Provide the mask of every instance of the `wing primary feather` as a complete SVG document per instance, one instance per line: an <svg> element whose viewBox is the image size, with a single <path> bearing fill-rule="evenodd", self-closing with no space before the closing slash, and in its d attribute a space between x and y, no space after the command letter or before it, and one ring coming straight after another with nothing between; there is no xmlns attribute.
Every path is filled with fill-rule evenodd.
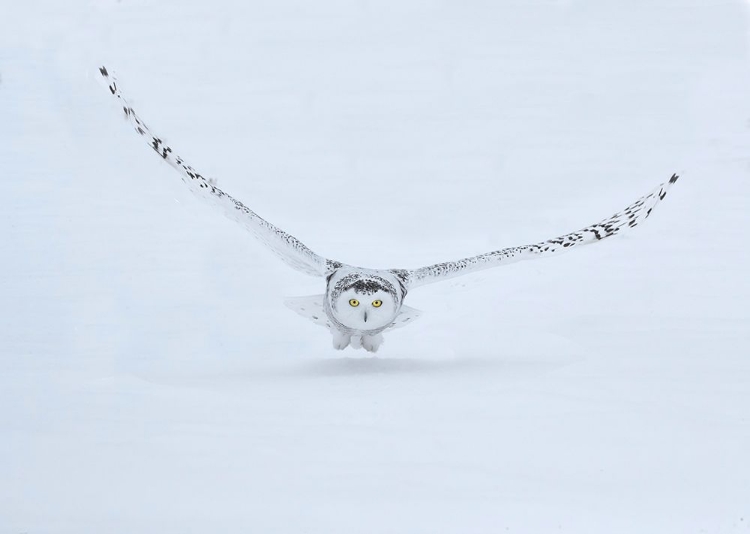
<svg viewBox="0 0 750 534"><path fill-rule="evenodd" d="M215 181L205 177L191 166L145 124L122 94L114 75L103 65L98 71L112 96L116 98L124 113L134 129L159 156L179 172L182 180L194 194L219 206L228 218L235 220L247 229L258 239L267 246L286 263L297 270L313 276L325 276L343 264L323 258L314 252L296 238L275 226L258 215L238 200L226 193L216 186Z"/></svg>
<svg viewBox="0 0 750 534"><path fill-rule="evenodd" d="M594 243L618 234L623 230L637 226L650 216L654 207L666 197L668 191L679 178L677 174L673 174L668 181L661 184L650 193L642 197L623 210L606 219L575 232L570 233L538 243L516 247L511 247L454 261L439 263L412 270L398 270L406 280L408 289L440 281L477 271L528 259L551 256L568 250L577 246Z"/></svg>

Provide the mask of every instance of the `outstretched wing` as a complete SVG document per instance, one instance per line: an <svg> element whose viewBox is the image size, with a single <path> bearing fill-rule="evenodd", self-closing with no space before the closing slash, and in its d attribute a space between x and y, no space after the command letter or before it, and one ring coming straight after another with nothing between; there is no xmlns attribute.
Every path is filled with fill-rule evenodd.
<svg viewBox="0 0 750 534"><path fill-rule="evenodd" d="M440 263L413 270L393 270L406 281L408 289L485 269L528 259L548 257L568 250L573 247L593 243L618 234L621 230L635 227L649 217L654 207L665 198L668 190L677 181L678 177L675 173L670 179L620 212L605 220L574 232L536 244L507 248L455 261Z"/></svg>
<svg viewBox="0 0 750 534"><path fill-rule="evenodd" d="M104 66L99 71L110 92L117 100L134 129L159 156L166 161L179 172L182 180L196 195L213 203L222 208L226 216L236 221L249 230L285 262L295 269L314 276L325 276L343 264L326 259L318 255L297 239L262 218L239 201L224 192L189 165L169 146L164 143L161 138L152 132L134 111L122 94L115 79Z"/></svg>

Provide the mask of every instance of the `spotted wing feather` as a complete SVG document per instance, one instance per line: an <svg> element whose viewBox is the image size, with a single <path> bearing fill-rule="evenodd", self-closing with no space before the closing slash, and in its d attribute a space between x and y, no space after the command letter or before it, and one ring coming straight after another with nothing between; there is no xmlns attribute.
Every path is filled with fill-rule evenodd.
<svg viewBox="0 0 750 534"><path fill-rule="evenodd" d="M215 184L192 167L144 123L124 97L114 77L105 67L100 67L99 72L111 95L115 97L133 128L157 154L179 172L182 180L194 194L219 206L229 218L234 220L246 228L285 262L295 269L310 275L325 276L342 264L323 258L315 253L293 236L285 232L262 218L238 200L219 189Z"/></svg>
<svg viewBox="0 0 750 534"><path fill-rule="evenodd" d="M320 326L331 328L331 324L324 309L325 295L317 295L301 297L293 297L285 299L284 304L290 309Z"/></svg>
<svg viewBox="0 0 750 534"><path fill-rule="evenodd" d="M663 183L647 195L641 198L623 210L600 222L568 234L535 244L507 248L459 260L435 264L412 270L396 270L407 282L407 287L412 288L481 270L528 259L548 257L578 246L594 243L620 233L641 223L650 216L654 207L662 201L671 187L679 178L675 173L667 182Z"/></svg>

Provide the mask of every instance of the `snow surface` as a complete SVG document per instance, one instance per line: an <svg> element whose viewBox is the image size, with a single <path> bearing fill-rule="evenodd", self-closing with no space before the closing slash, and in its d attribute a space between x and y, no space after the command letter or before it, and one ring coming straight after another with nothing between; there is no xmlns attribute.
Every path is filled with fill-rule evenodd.
<svg viewBox="0 0 750 534"><path fill-rule="evenodd" d="M500 2L356 1L34 0L4 3L0 12L0 223L0 533L587 533L750 532L750 214L750 71L748 67L748 4L735 1L684 0ZM321 293L322 283L289 270L240 229L184 191L176 173L143 146L94 77L100 63L114 69L137 111L204 174L217 178L220 186L325 256L372 267L412 267L552 237L607 217L678 171L683 178L647 223L630 234L550 260L527 262L416 290L406 302L427 312L415 325L390 333L377 358L332 351L329 333L284 308L283 296Z"/></svg>

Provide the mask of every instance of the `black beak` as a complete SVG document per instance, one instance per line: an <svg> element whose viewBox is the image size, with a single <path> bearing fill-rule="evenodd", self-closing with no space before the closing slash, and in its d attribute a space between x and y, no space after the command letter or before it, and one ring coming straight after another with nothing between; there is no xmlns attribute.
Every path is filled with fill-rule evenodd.
<svg viewBox="0 0 750 534"><path fill-rule="evenodd" d="M367 312L365 309L364 316L364 322L367 322Z"/></svg>

